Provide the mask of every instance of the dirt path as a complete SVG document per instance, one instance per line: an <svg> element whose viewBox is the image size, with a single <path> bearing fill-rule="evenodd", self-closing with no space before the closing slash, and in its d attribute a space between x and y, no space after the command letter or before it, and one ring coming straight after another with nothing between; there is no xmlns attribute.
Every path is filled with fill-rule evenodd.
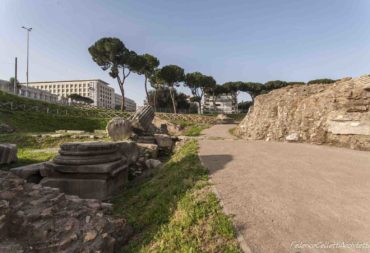
<svg viewBox="0 0 370 253"><path fill-rule="evenodd" d="M261 253L292 252L370 252L370 152L358 151L347 149L313 145L239 140L231 140L227 135L230 125L213 126L205 132L206 136L216 137L220 132L220 137L225 139L214 140L207 138L200 140L200 156L202 161L210 170L212 180L223 202L226 212L233 214L235 222L251 252ZM349 243L357 243L356 247L349 245ZM338 243L338 245L328 245L331 243ZM316 247L325 247L320 249Z"/></svg>

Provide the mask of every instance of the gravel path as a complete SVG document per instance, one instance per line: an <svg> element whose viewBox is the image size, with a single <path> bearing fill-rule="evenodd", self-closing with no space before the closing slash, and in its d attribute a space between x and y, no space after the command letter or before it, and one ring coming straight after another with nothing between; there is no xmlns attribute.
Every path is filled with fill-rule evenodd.
<svg viewBox="0 0 370 253"><path fill-rule="evenodd" d="M240 140L232 140L227 131L233 125L218 125L204 131L207 137L200 141L200 157L202 161L210 170L211 178L224 205L226 212L234 215L234 221L249 248L250 252L262 253L289 252L370 252L370 152L357 151L348 149L314 145ZM358 243L355 247L369 247L365 249L354 248L348 243ZM219 140L211 140L219 135ZM330 250L325 247L335 247ZM320 249L314 247L324 247Z"/></svg>

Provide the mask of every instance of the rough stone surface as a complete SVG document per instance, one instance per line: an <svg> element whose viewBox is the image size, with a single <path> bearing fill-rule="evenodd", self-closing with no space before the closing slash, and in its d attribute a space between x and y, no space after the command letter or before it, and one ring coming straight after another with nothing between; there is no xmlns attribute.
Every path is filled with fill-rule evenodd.
<svg viewBox="0 0 370 253"><path fill-rule="evenodd" d="M45 187L38 185L27 183L21 178L12 173L0 172L0 252L37 252L41 253L58 252L100 252L104 253L119 252L132 233L132 230L124 219L115 218L111 215L112 211L111 204L101 202L97 200L84 200L72 195L66 195L55 188Z"/></svg>
<svg viewBox="0 0 370 253"><path fill-rule="evenodd" d="M163 134L155 134L154 136L159 149L163 149L171 151L174 145L174 142L170 135Z"/></svg>
<svg viewBox="0 0 370 253"><path fill-rule="evenodd" d="M180 135L183 128L180 126L170 122L170 121L162 119L157 116L156 115L153 121L154 126L160 130L157 132L164 134Z"/></svg>
<svg viewBox="0 0 370 253"><path fill-rule="evenodd" d="M122 141L124 142L117 142L118 148L119 146L119 151L121 154L122 155L126 157L128 165L134 164L137 160L139 155L139 149L136 143L134 142L126 141Z"/></svg>
<svg viewBox="0 0 370 253"><path fill-rule="evenodd" d="M41 162L43 163L38 163L24 166L13 168L10 171L20 177L24 179L28 182L35 183L39 183L42 178L40 171L44 168L45 164L45 162Z"/></svg>
<svg viewBox="0 0 370 253"><path fill-rule="evenodd" d="M46 162L40 173L43 178L40 183L45 186L58 188L63 192L67 194L77 195L82 198L94 198L104 200L110 198L112 194L127 182L128 178L128 169L129 163L128 159L132 159L135 154L127 154L127 157L121 154L121 150L128 149L129 143L126 148L124 143L102 142L73 142L71 143L65 143L60 146L59 154L50 162Z"/></svg>
<svg viewBox="0 0 370 253"><path fill-rule="evenodd" d="M272 91L267 94L258 96L255 101L254 105L250 110L247 115L237 128L236 133L247 139L268 140L284 141L289 134L296 133L300 142L305 142L319 144L326 144L362 150L370 150L370 76L366 75L358 78L345 78L333 84L320 84L297 86L290 86Z"/></svg>
<svg viewBox="0 0 370 253"><path fill-rule="evenodd" d="M154 159L149 159L145 161L145 164L148 169L154 169L158 168L162 166L162 162L158 160Z"/></svg>
<svg viewBox="0 0 370 253"><path fill-rule="evenodd" d="M114 117L113 119L109 121L107 125L106 130L108 134L112 139L114 141L120 141L128 139L131 136L132 132L132 128L131 123L129 120L118 117Z"/></svg>
<svg viewBox="0 0 370 253"><path fill-rule="evenodd" d="M299 141L299 135L296 133L292 133L288 135L285 137L285 139L286 141L293 142Z"/></svg>
<svg viewBox="0 0 370 253"><path fill-rule="evenodd" d="M0 164L9 164L18 160L17 155L17 148L16 144L8 144L4 143L6 144L0 144Z"/></svg>
<svg viewBox="0 0 370 253"><path fill-rule="evenodd" d="M134 128L146 132L153 126L152 123L153 120L155 115L153 108L149 105L146 105L137 110L135 113L130 119Z"/></svg>
<svg viewBox="0 0 370 253"><path fill-rule="evenodd" d="M158 156L158 145L154 144L141 143L137 143L139 150L140 156L148 159L153 158L157 158Z"/></svg>

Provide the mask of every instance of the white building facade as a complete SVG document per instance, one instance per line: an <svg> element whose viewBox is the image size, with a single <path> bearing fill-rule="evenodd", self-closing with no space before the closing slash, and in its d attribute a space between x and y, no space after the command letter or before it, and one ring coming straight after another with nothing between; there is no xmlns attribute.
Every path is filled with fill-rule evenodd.
<svg viewBox="0 0 370 253"><path fill-rule="evenodd" d="M81 96L91 98L94 102L92 105L96 107L110 109L114 109L116 105L116 95L114 89L107 83L99 79L91 79L89 80L77 80L55 81L29 82L29 86L34 88L48 91L56 95L61 99L66 99L69 95L73 94L77 94ZM136 109L136 104L133 100L126 98L127 101L134 103ZM132 108L131 103L128 107Z"/></svg>
<svg viewBox="0 0 370 253"><path fill-rule="evenodd" d="M29 82L29 87L47 91L58 96L60 100L61 99L66 99L69 95L73 94L77 94L81 96L88 97L94 101L93 106L102 108L113 109L114 107L114 89L107 85L109 84L99 79L94 79L92 80L77 80L55 81Z"/></svg>
<svg viewBox="0 0 370 253"><path fill-rule="evenodd" d="M137 106L134 100L130 99L129 98L125 97L125 110L128 111L132 112L136 111ZM118 109L121 107L122 97L121 95L117 94L115 94L115 108Z"/></svg>
<svg viewBox="0 0 370 253"><path fill-rule="evenodd" d="M220 113L231 114L236 113L238 112L238 108L237 97L235 94L222 94L216 97L215 102L215 104L213 100L213 96L206 94L204 96L202 102L202 112L205 113Z"/></svg>

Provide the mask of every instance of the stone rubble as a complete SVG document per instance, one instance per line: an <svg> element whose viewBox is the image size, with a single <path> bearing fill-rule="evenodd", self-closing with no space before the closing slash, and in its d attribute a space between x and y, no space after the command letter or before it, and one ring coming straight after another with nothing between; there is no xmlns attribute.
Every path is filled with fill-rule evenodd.
<svg viewBox="0 0 370 253"><path fill-rule="evenodd" d="M9 164L17 161L18 160L17 155L17 148L16 144L2 143L4 144L0 144L0 164Z"/></svg>
<svg viewBox="0 0 370 253"><path fill-rule="evenodd" d="M89 199L80 199L79 197L62 193L57 189L29 183L14 174L0 171L0 252L37 252L41 253L60 252L95 252L108 253L119 252L124 244L127 242L132 233L132 229L124 219L120 219L112 217L112 208L111 204L101 202L97 200Z"/></svg>
<svg viewBox="0 0 370 253"><path fill-rule="evenodd" d="M366 75L358 78L345 78L338 81L333 84L324 84L302 85L290 86L275 90L263 95L257 96L254 103L247 115L239 125L235 132L244 138L249 139L285 141L297 141L318 144L326 144L362 150L370 150L370 76Z"/></svg>

